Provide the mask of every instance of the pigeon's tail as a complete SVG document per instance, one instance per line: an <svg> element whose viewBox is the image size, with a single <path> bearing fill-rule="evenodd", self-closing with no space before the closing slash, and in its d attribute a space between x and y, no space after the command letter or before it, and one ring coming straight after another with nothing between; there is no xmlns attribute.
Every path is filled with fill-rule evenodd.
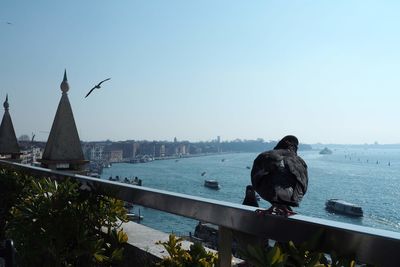
<svg viewBox="0 0 400 267"><path fill-rule="evenodd" d="M249 185L246 187L245 197L242 204L245 205L256 207L259 207L256 196L255 192L253 188L253 186Z"/></svg>

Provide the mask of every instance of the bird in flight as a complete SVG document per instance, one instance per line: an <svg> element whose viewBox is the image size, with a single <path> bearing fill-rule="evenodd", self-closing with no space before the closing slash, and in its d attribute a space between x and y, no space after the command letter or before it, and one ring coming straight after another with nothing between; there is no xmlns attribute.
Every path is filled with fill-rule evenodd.
<svg viewBox="0 0 400 267"><path fill-rule="evenodd" d="M271 203L272 207L267 210L257 210L261 214L273 214L287 216L295 214L290 207L297 207L302 199L307 190L308 184L308 177L307 166L304 160L297 155L298 139L294 136L288 135L278 142L274 149L260 154L254 161L253 167L251 171L251 181L254 189L261 197Z"/></svg>
<svg viewBox="0 0 400 267"><path fill-rule="evenodd" d="M85 97L85 98L89 96L92 92L92 91L96 89L100 89L101 88L101 84L106 81L110 80L112 78L107 78L109 79L106 79L100 82L96 85L89 91Z"/></svg>

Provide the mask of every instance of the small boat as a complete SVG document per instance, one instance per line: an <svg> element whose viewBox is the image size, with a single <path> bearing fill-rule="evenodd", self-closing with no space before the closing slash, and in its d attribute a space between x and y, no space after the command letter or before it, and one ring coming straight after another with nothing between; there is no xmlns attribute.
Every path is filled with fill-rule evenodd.
<svg viewBox="0 0 400 267"><path fill-rule="evenodd" d="M343 200L335 199L328 199L325 204L328 211L331 211L347 215L358 217L362 217L363 215L363 211L361 207L355 204L347 202Z"/></svg>
<svg viewBox="0 0 400 267"><path fill-rule="evenodd" d="M139 179L136 175L135 178L130 182L132 185L136 185L141 186L142 184L142 179Z"/></svg>
<svg viewBox="0 0 400 267"><path fill-rule="evenodd" d="M141 186L142 184L142 180L140 179L136 176L133 180L131 179L127 179L129 178L125 177L124 182L125 183L133 185Z"/></svg>
<svg viewBox="0 0 400 267"><path fill-rule="evenodd" d="M108 181L115 181L119 181L119 177L117 176L117 177L113 178L115 177L110 176L108 179L110 180ZM118 177L118 180L117 179L117 178Z"/></svg>
<svg viewBox="0 0 400 267"><path fill-rule="evenodd" d="M139 214L140 215L133 213L127 213L128 220L133 221L139 221L143 220L144 217L143 216Z"/></svg>
<svg viewBox="0 0 400 267"><path fill-rule="evenodd" d="M125 201L124 202L124 207L129 210L130 208L131 210L134 206L133 203L132 203Z"/></svg>
<svg viewBox="0 0 400 267"><path fill-rule="evenodd" d="M319 152L319 154L326 155L332 154L333 153L332 150L331 150L326 147L324 149Z"/></svg>
<svg viewBox="0 0 400 267"><path fill-rule="evenodd" d="M220 189L220 187L218 181L214 180L205 180L204 185L206 187L213 189L218 189L216 190Z"/></svg>
<svg viewBox="0 0 400 267"><path fill-rule="evenodd" d="M204 176L206 173L206 171L205 171L201 173L201 176Z"/></svg>
<svg viewBox="0 0 400 267"><path fill-rule="evenodd" d="M100 175L96 172L91 172L87 174L88 176L96 178L100 178Z"/></svg>

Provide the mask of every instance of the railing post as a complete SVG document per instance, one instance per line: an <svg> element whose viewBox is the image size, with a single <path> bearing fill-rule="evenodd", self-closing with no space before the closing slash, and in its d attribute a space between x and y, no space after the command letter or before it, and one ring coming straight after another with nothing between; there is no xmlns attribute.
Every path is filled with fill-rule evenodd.
<svg viewBox="0 0 400 267"><path fill-rule="evenodd" d="M220 226L219 225L218 238L218 258L219 266L222 267L231 267L232 255L232 240L233 242L232 234L232 230L228 228Z"/></svg>

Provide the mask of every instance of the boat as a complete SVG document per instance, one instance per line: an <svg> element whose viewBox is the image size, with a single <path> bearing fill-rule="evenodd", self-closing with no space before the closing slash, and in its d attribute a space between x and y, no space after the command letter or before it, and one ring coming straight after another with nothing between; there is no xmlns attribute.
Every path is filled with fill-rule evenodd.
<svg viewBox="0 0 400 267"><path fill-rule="evenodd" d="M326 147L320 151L319 154L325 154L326 155L334 153L331 151L333 150L331 150Z"/></svg>
<svg viewBox="0 0 400 267"><path fill-rule="evenodd" d="M220 187L218 181L214 180L205 180L204 182L204 186L212 189L218 189L216 190L220 189Z"/></svg>
<svg viewBox="0 0 400 267"><path fill-rule="evenodd" d="M96 172L91 172L86 175L92 177L96 178L100 178L100 175Z"/></svg>
<svg viewBox="0 0 400 267"><path fill-rule="evenodd" d="M139 222L145 218L141 215L140 216L140 211L139 214L131 213L127 213L127 216L128 220L133 221L137 221Z"/></svg>
<svg viewBox="0 0 400 267"><path fill-rule="evenodd" d="M124 202L124 207L129 210L133 208L134 207L133 203L125 201Z"/></svg>
<svg viewBox="0 0 400 267"><path fill-rule="evenodd" d="M331 211L347 215L358 217L362 217L363 215L363 211L361 207L355 204L347 202L343 200L337 199L328 199L325 204L328 211Z"/></svg>
<svg viewBox="0 0 400 267"><path fill-rule="evenodd" d="M141 186L142 184L142 180L140 179L136 176L133 180L129 178L129 180L126 176L125 179L122 181L125 183L133 185Z"/></svg>
<svg viewBox="0 0 400 267"><path fill-rule="evenodd" d="M111 181L120 181L120 179L118 175L115 177L115 178L111 176L108 178L110 182Z"/></svg>

